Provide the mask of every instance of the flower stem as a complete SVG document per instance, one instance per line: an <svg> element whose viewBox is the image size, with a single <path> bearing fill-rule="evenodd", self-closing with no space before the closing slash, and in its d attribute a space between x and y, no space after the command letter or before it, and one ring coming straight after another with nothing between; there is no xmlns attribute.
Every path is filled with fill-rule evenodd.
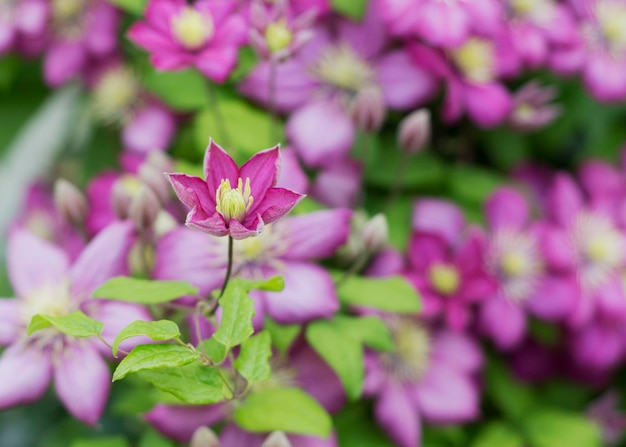
<svg viewBox="0 0 626 447"><path fill-rule="evenodd" d="M228 261L226 273L225 277L218 299L222 297L224 294L231 275L233 262L233 248L234 242L233 238L229 234L228 239Z"/></svg>
<svg viewBox="0 0 626 447"><path fill-rule="evenodd" d="M225 120L220 108L216 85L212 83L209 83L210 104L214 114L216 125L219 135L220 141L231 153L236 150L231 144L230 136L225 124Z"/></svg>
<svg viewBox="0 0 626 447"><path fill-rule="evenodd" d="M365 267L370 258L370 252L366 251L360 254L345 272L341 278L335 282L335 288L337 289L350 277L357 273Z"/></svg>
<svg viewBox="0 0 626 447"><path fill-rule="evenodd" d="M393 202L397 199L402 189L402 184L405 178L407 170L407 166L410 159L410 154L405 151L401 151L398 164L396 168L396 172L389 193L384 209L385 212L389 210L389 208Z"/></svg>

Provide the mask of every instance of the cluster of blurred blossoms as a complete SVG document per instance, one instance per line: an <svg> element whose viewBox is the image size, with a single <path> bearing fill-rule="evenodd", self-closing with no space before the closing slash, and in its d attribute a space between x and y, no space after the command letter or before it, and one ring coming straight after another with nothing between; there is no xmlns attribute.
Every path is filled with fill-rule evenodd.
<svg viewBox="0 0 626 447"><path fill-rule="evenodd" d="M340 445L326 420L360 397L371 404L371 416L389 439L401 447L419 446L425 427L480 421L486 347L508 361L518 378L534 383L563 378L601 390L626 358L626 169L591 160L581 165L576 175L531 165L517 168L506 186L494 190L485 202L480 224L468 223L460 206L439 197L411 197L413 212L405 245L391 246L385 214L368 215L363 179L369 137L394 122L397 145L407 159L428 147L432 120L445 127L466 120L484 129L504 125L512 132L530 132L548 125L561 114L555 89L527 77L539 69L560 76L579 76L590 95L602 102L626 101L626 3L620 0L372 0L358 21L338 13L327 0L197 0L150 0L138 12L125 1L87 0L12 0L0 2L0 54L12 52L27 58L43 58L43 80L53 89L78 81L90 97L90 116L107 126L118 125L123 149L118 169L101 172L80 189L64 179L31 186L24 208L8 233L7 267L15 298L0 299L0 389L0 409L38 401L51 383L70 415L94 426L106 411L112 377L109 365L155 341L193 353L190 361L176 360L150 367L125 364L126 372L181 368L180 382L220 380L188 368L192 360L221 375L226 390L218 397L189 396L157 374L141 376L161 390L142 417L164 436L194 447L307 447ZM193 114L175 109L144 83L143 71L196 70L210 85L215 122L210 141L200 169L165 154ZM284 126L286 145L258 152L240 167L238 148L229 145L218 100L238 94L268 111L272 137ZM157 287L182 281L194 289L158 302L130 302L95 292L119 276L140 279ZM611 402L601 402L589 411L609 442L626 424ZM230 300L241 283L254 304L248 321L235 321L221 300ZM175 321L186 338L165 337L142 328L118 341L134 322L158 323L161 318ZM293 389L305 390L313 404L302 414L288 405L274 418L267 399L287 399ZM216 346L229 322L231 333L251 331L219 354ZM69 315L103 324L94 337L80 331ZM242 73L234 74L246 47L256 54ZM403 174L401 165L387 201L397 199ZM271 334L272 351L250 354L264 344L265 334ZM258 285L278 275L285 284L280 287Z"/></svg>

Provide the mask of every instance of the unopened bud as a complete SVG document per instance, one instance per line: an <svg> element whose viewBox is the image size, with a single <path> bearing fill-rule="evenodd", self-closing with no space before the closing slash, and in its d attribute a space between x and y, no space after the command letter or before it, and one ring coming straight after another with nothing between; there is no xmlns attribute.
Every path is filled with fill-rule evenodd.
<svg viewBox="0 0 626 447"><path fill-rule="evenodd" d="M159 171L156 167L148 164L144 164L139 169L138 175L141 181L150 187L156 194L161 203L164 204L168 202L170 197L170 189L171 187L167 179L163 174L163 171Z"/></svg>
<svg viewBox="0 0 626 447"><path fill-rule="evenodd" d="M122 182L118 181L114 185L112 191L111 197L113 209L115 214L119 219L123 220L128 218L129 208L131 202L133 197L130 192Z"/></svg>
<svg viewBox="0 0 626 447"><path fill-rule="evenodd" d="M378 131L383 124L386 114L385 102L380 89L371 87L361 90L357 95L352 104L351 111L352 118L357 128L364 132L371 133Z"/></svg>
<svg viewBox="0 0 626 447"><path fill-rule="evenodd" d="M362 232L363 244L366 250L371 253L375 253L381 250L386 246L388 238L388 225L386 215L379 213L369 220L365 225Z"/></svg>
<svg viewBox="0 0 626 447"><path fill-rule="evenodd" d="M88 211L88 207L86 199L82 192L76 186L64 179L59 179L55 182L54 189L54 202L57 210L64 220L74 226L82 226Z"/></svg>
<svg viewBox="0 0 626 447"><path fill-rule="evenodd" d="M214 433L210 428L206 427L200 427L194 431L190 444L190 447L219 447L220 444L218 439Z"/></svg>
<svg viewBox="0 0 626 447"><path fill-rule="evenodd" d="M157 150L149 152L146 158L146 164L152 166L160 172L170 172L174 171L174 164L172 160L169 156L162 152Z"/></svg>
<svg viewBox="0 0 626 447"><path fill-rule="evenodd" d="M128 216L133 222L139 231L151 229L153 224L157 218L160 210L161 210L161 205L158 198L152 189L146 185L142 185L138 193L132 200L129 206L128 212Z"/></svg>
<svg viewBox="0 0 626 447"><path fill-rule="evenodd" d="M424 149L430 140L431 126L431 119L430 112L426 109L420 109L413 112L404 118L400 124L398 132L398 144L401 149L408 153L417 153Z"/></svg>
<svg viewBox="0 0 626 447"><path fill-rule="evenodd" d="M282 432L276 431L272 432L264 442L261 447L292 447L292 445L285 434Z"/></svg>

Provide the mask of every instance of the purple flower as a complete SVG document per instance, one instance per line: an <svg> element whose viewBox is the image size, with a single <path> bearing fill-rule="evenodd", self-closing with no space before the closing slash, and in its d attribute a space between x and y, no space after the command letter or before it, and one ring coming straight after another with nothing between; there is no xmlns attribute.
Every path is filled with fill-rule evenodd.
<svg viewBox="0 0 626 447"><path fill-rule="evenodd" d="M465 241L460 238L461 232L451 233L447 229L462 223L458 209L443 201L429 200L424 204L416 204L418 222L414 224L414 230L408 248L409 267L406 274L421 294L424 306L423 316L427 318L442 318L447 326L455 330L465 329L471 323L473 310L477 303L491 295L496 290L496 285L492 278L488 276L483 266L484 256L484 241L482 235L475 231L471 232ZM449 222L437 230L431 227L432 218L423 211L440 215L436 220ZM424 222L425 229L421 228L420 222ZM452 236L451 240L445 237Z"/></svg>
<svg viewBox="0 0 626 447"><path fill-rule="evenodd" d="M609 390L592 402L589 406L586 411L587 416L599 425L602 431L602 437L604 442L608 445L617 445L618 441L623 437L623 434L626 429L626 415L620 408L620 398L615 390Z"/></svg>
<svg viewBox="0 0 626 447"><path fill-rule="evenodd" d="M17 47L24 41L31 40L41 40L45 32L47 20L50 13L50 9L47 2L42 0L17 0L19 1L4 2L0 7L0 55L4 54Z"/></svg>
<svg viewBox="0 0 626 447"><path fill-rule="evenodd" d="M228 235L235 239L243 239L261 234L265 225L274 222L289 213L304 196L287 189L274 187L277 182L280 169L280 152L278 146L257 153L239 169L233 159L219 146L211 140L205 154L204 165L205 180L184 174L167 174L178 197L190 210L186 222L187 226L201 230L215 236L223 236Z"/></svg>
<svg viewBox="0 0 626 447"><path fill-rule="evenodd" d="M561 114L561 108L557 105L550 104L556 94L555 88L551 87L542 87L535 81L530 81L515 92L513 99L513 110L509 119L511 127L519 131L526 132L536 130L548 125Z"/></svg>
<svg viewBox="0 0 626 447"><path fill-rule="evenodd" d="M482 367L482 354L476 343L465 334L446 331L431 332L423 325L413 320L399 317L385 317L395 343L394 351L384 353L369 353L366 358L365 394L376 398L374 413L376 419L394 442L401 447L421 446L421 427L424 422L442 424L467 422L479 417L479 389L473 377Z"/></svg>
<svg viewBox="0 0 626 447"><path fill-rule="evenodd" d="M330 256L347 240L351 214L350 210L328 210L290 217L269 226L257 237L235 242L234 249L233 272L245 278L256 279L268 278L274 275L283 275L286 285L282 292L271 292L253 291L251 295L255 301L255 326L260 327L266 314L282 324L300 323L314 319L332 316L338 309L338 301L332 280L327 271L311 261ZM189 281L200 289L200 294L204 296L220 286L223 280L228 260L225 239L212 237L184 228L180 228L169 233L160 240L157 247L154 277L160 279L183 279Z"/></svg>
<svg viewBox="0 0 626 447"><path fill-rule="evenodd" d="M128 249L132 241L132 225L128 223L116 223L101 232L84 250L72 265L64 251L19 228L10 234L8 246L8 270L11 282L18 298L0 300L0 344L9 346L0 358L0 409L39 400L53 379L58 396L71 414L78 419L92 425L96 423L104 410L111 382L109 367L101 356L110 355L110 349L97 340L75 338L62 334L53 328L47 328L27 337L26 328L34 314L60 316L79 310L105 324L102 335L110 344L121 328L136 320L149 320L150 316L144 308L131 304L90 299L93 290L111 277L125 273Z"/></svg>
<svg viewBox="0 0 626 447"><path fill-rule="evenodd" d="M413 65L405 52L398 50L386 51L388 39L373 5L361 24L339 19L326 26L320 26L314 29L316 35L294 57L274 67L275 88L270 88L271 63L261 62L240 85L240 92L265 105L272 102L278 111L291 113L287 125L287 134L294 148L308 166L321 167L330 167L335 161L346 157L354 141L355 127L349 112L356 96L363 91L374 90L382 96L384 107L406 110L423 103L435 93L435 82L431 74ZM322 133L318 132L319 128L327 129ZM275 92L270 99L270 91Z"/></svg>
<svg viewBox="0 0 626 447"><path fill-rule="evenodd" d="M189 6L184 0L151 0L148 5L144 21L136 23L129 29L129 37L134 42L151 53L151 62L159 70L177 70L188 67L195 67L210 79L218 83L223 83L236 65L238 48L246 41L246 32L244 20L235 12L236 2L229 0L200 0Z"/></svg>

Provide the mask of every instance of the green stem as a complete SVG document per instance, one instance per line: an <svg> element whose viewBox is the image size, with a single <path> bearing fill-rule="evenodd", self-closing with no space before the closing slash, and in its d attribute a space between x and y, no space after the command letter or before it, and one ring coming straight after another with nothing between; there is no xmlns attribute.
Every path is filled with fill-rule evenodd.
<svg viewBox="0 0 626 447"><path fill-rule="evenodd" d="M230 136L225 124L225 120L221 111L217 94L217 89L214 83L209 83L210 103L214 114L220 140L220 144L226 148L232 153L236 149L231 146L231 141Z"/></svg>
<svg viewBox="0 0 626 447"><path fill-rule="evenodd" d="M347 279L360 271L367 263L370 257L370 253L367 251L365 251L359 255L348 269L344 273L342 277L335 283L335 288L338 289Z"/></svg>
<svg viewBox="0 0 626 447"><path fill-rule="evenodd" d="M222 297L224 294L232 272L233 258L233 242L234 242L233 238L229 234L228 239L228 260L227 269L225 277L218 299Z"/></svg>
<svg viewBox="0 0 626 447"><path fill-rule="evenodd" d="M402 189L402 183L405 177L408 163L410 159L410 154L405 151L401 151L398 164L396 168L396 174L393 181L389 194L388 198L385 204L384 211L388 211L388 210L391 205L398 197Z"/></svg>

